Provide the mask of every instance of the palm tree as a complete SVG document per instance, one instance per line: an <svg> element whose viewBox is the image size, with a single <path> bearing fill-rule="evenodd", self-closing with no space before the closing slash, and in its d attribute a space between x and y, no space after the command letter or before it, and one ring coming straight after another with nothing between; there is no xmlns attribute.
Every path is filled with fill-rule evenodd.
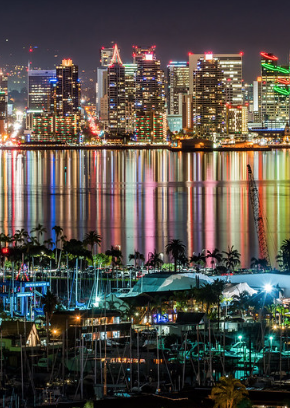
<svg viewBox="0 0 290 408"><path fill-rule="evenodd" d="M196 254L194 251L193 254L189 261L189 263L191 263L195 265L196 272L198 272L199 268L200 265L204 265L206 261L206 257L203 252L201 253Z"/></svg>
<svg viewBox="0 0 290 408"><path fill-rule="evenodd" d="M183 258L185 255L185 246L180 239L172 239L166 246L166 254L168 255L172 254L171 255L174 260L174 271L176 274L177 270L177 265L178 259Z"/></svg>
<svg viewBox="0 0 290 408"><path fill-rule="evenodd" d="M114 274L114 269L116 265L121 263L121 260L123 256L121 250L117 247L115 247L111 245L111 248L105 252L105 255L111 256L112 258L112 277Z"/></svg>
<svg viewBox="0 0 290 408"><path fill-rule="evenodd" d="M216 248L212 251L212 252L208 250L207 249L207 253L206 258L210 258L211 259L212 269L214 269L214 266L215 260L217 264L221 263L223 259L222 253Z"/></svg>
<svg viewBox="0 0 290 408"><path fill-rule="evenodd" d="M18 242L21 243L26 242L29 236L28 233L25 229L22 228L21 230L16 230L13 236L14 242L15 242L15 246L17 246Z"/></svg>
<svg viewBox="0 0 290 408"><path fill-rule="evenodd" d="M263 269L263 270L268 268L268 263L267 259L263 258L258 258L252 257L251 260L251 268L260 269L260 268Z"/></svg>
<svg viewBox="0 0 290 408"><path fill-rule="evenodd" d="M57 249L57 244L60 240L61 235L62 237L63 228L59 226L55 225L52 229L55 233L55 239L56 247Z"/></svg>
<svg viewBox="0 0 290 408"><path fill-rule="evenodd" d="M134 254L129 254L128 258L129 260L129 262L134 259L134 265L135 269L137 264L139 267L139 264L138 259L140 262L140 260L144 262L145 260L145 258L143 254L138 251L137 252L135 249Z"/></svg>
<svg viewBox="0 0 290 408"><path fill-rule="evenodd" d="M285 239L282 243L281 247L276 258L278 262L280 267L286 270L289 270L290 268L290 239Z"/></svg>
<svg viewBox="0 0 290 408"><path fill-rule="evenodd" d="M98 244L96 245L100 246L102 240L101 236L96 233L96 231L89 231L89 233L86 233L84 238L83 242L85 246L90 245L91 247L91 251L93 256L93 250L94 244Z"/></svg>
<svg viewBox="0 0 290 408"><path fill-rule="evenodd" d="M230 304L230 308L228 308L232 311L240 313L242 318L244 318L244 316L247 312L249 308L250 297L248 293L248 292L243 291L243 292L238 295L240 296L234 295Z"/></svg>
<svg viewBox="0 0 290 408"><path fill-rule="evenodd" d="M248 392L244 384L241 383L240 380L236 379L232 376L227 377L221 377L219 382L212 388L211 395L208 397L214 401L214 408L236 408L237 406L242 400L247 399Z"/></svg>
<svg viewBox="0 0 290 408"><path fill-rule="evenodd" d="M161 253L157 253L155 248L154 251L155 252L147 254L149 255L147 263L144 265L148 267L153 267L154 269L159 268L163 265L164 262L163 261L161 257Z"/></svg>
<svg viewBox="0 0 290 408"><path fill-rule="evenodd" d="M30 233L36 232L37 234L37 238L39 244L40 242L40 236L42 236L45 232L46 234L47 230L44 226L39 223L36 227L31 230Z"/></svg>
<svg viewBox="0 0 290 408"><path fill-rule="evenodd" d="M228 245L228 251L221 251L227 256L224 259L225 266L230 270L233 271L236 266L240 263L240 258L241 254L235 249L234 250L234 246L229 247Z"/></svg>
<svg viewBox="0 0 290 408"><path fill-rule="evenodd" d="M46 240L44 240L44 244L46 244L48 249L51 249L53 247L54 243L52 239L53 238L49 238Z"/></svg>

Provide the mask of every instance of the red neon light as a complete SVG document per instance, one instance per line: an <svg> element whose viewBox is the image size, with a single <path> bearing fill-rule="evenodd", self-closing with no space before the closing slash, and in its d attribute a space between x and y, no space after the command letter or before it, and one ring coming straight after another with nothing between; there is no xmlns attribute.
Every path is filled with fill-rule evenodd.
<svg viewBox="0 0 290 408"><path fill-rule="evenodd" d="M272 56L267 53L263 52L261 52L260 55L265 58L273 61L277 61L279 59L275 56L273 54Z"/></svg>
<svg viewBox="0 0 290 408"><path fill-rule="evenodd" d="M241 51L239 54L239 55L243 56L244 54L245 53Z"/></svg>
<svg viewBox="0 0 290 408"><path fill-rule="evenodd" d="M277 80L278 84L279 83L287 85L290 85L290 80L279 78Z"/></svg>
<svg viewBox="0 0 290 408"><path fill-rule="evenodd" d="M8 254L9 252L9 248L5 247L3 248L2 249L2 254Z"/></svg>

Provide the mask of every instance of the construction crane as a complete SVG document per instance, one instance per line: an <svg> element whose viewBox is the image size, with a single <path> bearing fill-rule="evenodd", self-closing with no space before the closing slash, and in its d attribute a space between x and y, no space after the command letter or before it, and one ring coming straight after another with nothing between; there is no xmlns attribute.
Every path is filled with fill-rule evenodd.
<svg viewBox="0 0 290 408"><path fill-rule="evenodd" d="M258 238L260 253L261 258L266 259L269 266L271 266L268 248L263 217L262 208L260 203L258 190L256 184L252 171L250 164L247 165L249 180L249 187L250 199L253 212L254 220Z"/></svg>

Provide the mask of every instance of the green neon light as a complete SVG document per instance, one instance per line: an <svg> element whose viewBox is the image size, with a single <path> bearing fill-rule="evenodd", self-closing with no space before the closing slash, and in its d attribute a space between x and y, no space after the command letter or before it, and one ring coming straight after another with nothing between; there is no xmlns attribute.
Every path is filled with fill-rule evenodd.
<svg viewBox="0 0 290 408"><path fill-rule="evenodd" d="M288 70L285 68L278 66L277 67L271 64L263 63L262 65L265 69L274 71L286 74L290 74L290 69Z"/></svg>
<svg viewBox="0 0 290 408"><path fill-rule="evenodd" d="M278 86L274 86L273 89L275 91L285 96L289 96L290 95L290 91L288 88L288 90L284 88L282 88Z"/></svg>

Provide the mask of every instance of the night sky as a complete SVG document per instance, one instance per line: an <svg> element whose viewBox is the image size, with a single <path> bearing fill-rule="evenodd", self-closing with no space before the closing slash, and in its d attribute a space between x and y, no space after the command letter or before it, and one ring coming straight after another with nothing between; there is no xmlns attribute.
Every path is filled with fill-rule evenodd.
<svg viewBox="0 0 290 408"><path fill-rule="evenodd" d="M221 0L198 1L194 0L164 1L99 0L65 1L16 0L1 3L0 46L0 66L9 63L17 63L26 64L32 57L33 65L45 68L51 68L65 57L71 57L79 66L80 70L94 69L98 64L100 47L109 45L113 41L120 45L123 62L130 62L132 45L157 45L157 57L161 60L163 67L171 60L186 60L188 52L199 53L210 51L217 53L233 53L244 52L244 79L251 82L259 73L259 54L261 50L274 53L279 57L280 63L286 63L290 47L289 13L290 3L285 1L275 2L256 0L237 1ZM33 53L29 53L29 46L37 46Z"/></svg>

